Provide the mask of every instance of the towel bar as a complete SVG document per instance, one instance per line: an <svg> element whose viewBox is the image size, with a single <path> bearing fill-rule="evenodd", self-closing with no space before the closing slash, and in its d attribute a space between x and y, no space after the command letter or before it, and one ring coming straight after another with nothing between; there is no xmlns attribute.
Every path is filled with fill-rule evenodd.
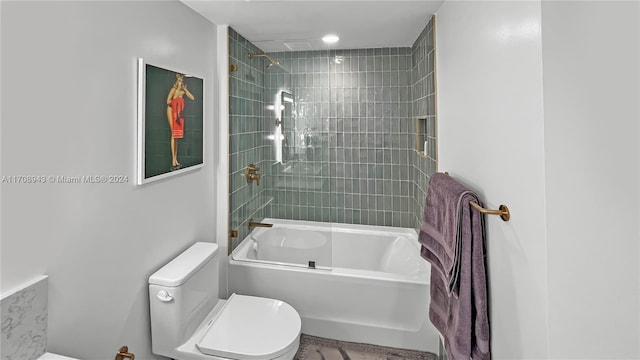
<svg viewBox="0 0 640 360"><path fill-rule="evenodd" d="M491 215L500 215L501 219L506 222L510 220L510 212L507 206L505 205L500 205L498 210L496 210L486 209L482 207L477 203L473 201L469 202L475 209L484 214ZM449 176L449 172L444 172L445 175Z"/></svg>

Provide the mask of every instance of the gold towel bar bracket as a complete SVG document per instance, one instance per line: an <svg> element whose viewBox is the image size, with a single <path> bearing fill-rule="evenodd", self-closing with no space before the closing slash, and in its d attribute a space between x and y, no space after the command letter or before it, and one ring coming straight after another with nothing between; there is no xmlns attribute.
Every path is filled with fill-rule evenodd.
<svg viewBox="0 0 640 360"><path fill-rule="evenodd" d="M480 206L480 205L473 201L471 201L470 204L472 206L481 213L491 215L500 215L503 221L509 221L510 219L510 212L507 206L505 205L501 205L499 206L499 210L494 210L486 209Z"/></svg>

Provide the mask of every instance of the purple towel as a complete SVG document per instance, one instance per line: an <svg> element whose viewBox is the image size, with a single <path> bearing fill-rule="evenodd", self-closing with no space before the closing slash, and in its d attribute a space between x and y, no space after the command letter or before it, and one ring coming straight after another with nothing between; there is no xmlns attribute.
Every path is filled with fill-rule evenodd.
<svg viewBox="0 0 640 360"><path fill-rule="evenodd" d="M423 222L419 236L419 240L422 245L421 256L431 263L431 300L429 308L429 318L444 338L446 349L450 360L471 359L490 359L490 333L487 300L487 279L485 267L484 228L482 214L471 207L468 202L473 201L480 203L475 193L449 176L441 173L436 173L431 177L425 206Z"/></svg>

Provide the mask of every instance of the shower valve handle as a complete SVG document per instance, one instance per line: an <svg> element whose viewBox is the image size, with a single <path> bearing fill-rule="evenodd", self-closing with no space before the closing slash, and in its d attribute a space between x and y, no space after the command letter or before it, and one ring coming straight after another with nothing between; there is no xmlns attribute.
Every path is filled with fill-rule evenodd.
<svg viewBox="0 0 640 360"><path fill-rule="evenodd" d="M261 169L253 164L249 164L247 167L247 174L245 175L247 180L247 183L251 183L252 181L256 181L256 185L260 186L259 185L261 175L256 173Z"/></svg>

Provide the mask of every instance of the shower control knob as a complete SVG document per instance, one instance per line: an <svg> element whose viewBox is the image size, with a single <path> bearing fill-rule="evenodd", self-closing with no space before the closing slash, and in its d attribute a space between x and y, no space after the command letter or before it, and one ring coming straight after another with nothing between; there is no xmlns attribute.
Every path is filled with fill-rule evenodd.
<svg viewBox="0 0 640 360"><path fill-rule="evenodd" d="M162 290L158 292L157 297L161 302L170 302L174 299L173 298L169 293L167 290Z"/></svg>

